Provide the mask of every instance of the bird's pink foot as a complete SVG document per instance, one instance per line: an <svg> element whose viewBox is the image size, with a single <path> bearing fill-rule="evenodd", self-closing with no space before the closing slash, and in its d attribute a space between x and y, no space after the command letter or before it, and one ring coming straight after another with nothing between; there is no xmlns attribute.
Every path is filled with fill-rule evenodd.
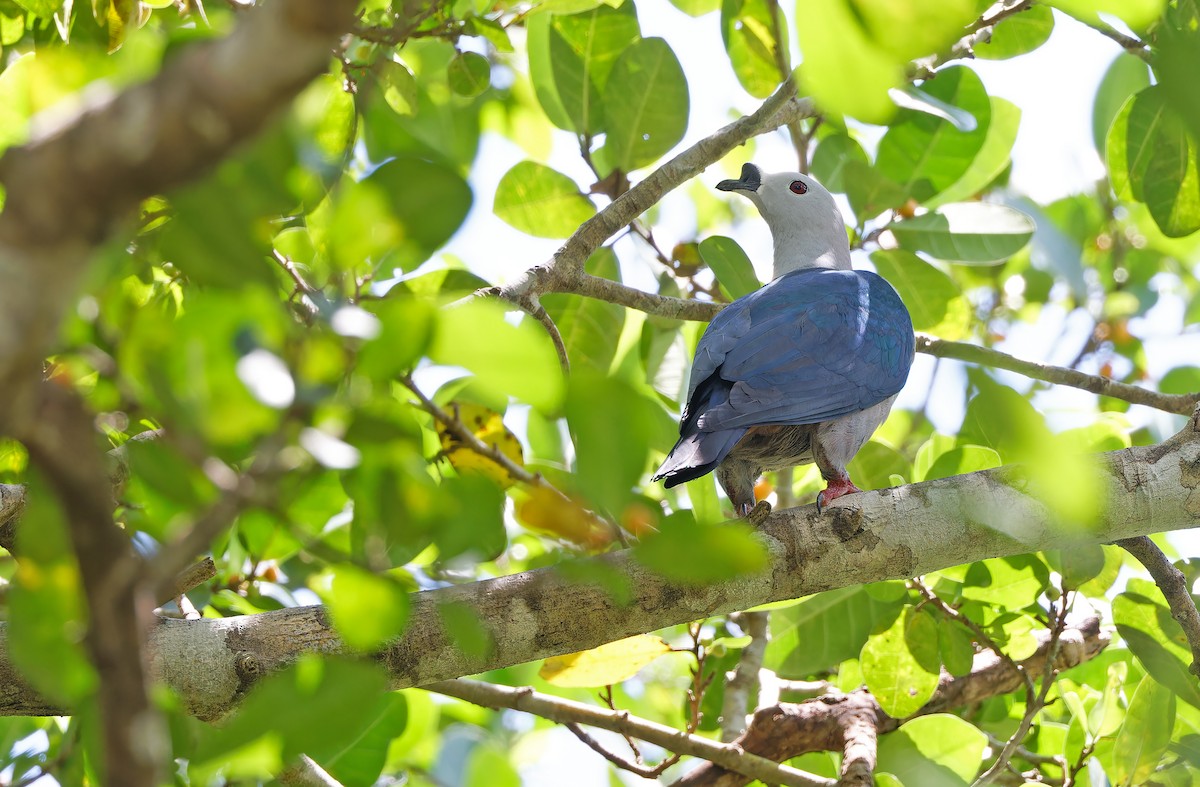
<svg viewBox="0 0 1200 787"><path fill-rule="evenodd" d="M817 497L817 502L818 513L822 513L832 501L845 495L862 491L853 484L849 477L839 479L835 479L828 482L826 489L820 492Z"/></svg>

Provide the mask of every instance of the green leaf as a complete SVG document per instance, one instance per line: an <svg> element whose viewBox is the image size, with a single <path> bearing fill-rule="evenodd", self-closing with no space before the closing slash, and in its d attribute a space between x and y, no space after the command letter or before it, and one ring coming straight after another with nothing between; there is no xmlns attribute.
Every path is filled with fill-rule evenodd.
<svg viewBox="0 0 1200 787"><path fill-rule="evenodd" d="M412 73L404 64L387 59L380 62L375 71L376 77L383 90L383 97L388 106L399 115L413 115L416 111L418 100L418 86Z"/></svg>
<svg viewBox="0 0 1200 787"><path fill-rule="evenodd" d="M614 337L620 336L626 320L626 311L624 307L597 299L568 294L547 294L539 300L557 325L573 369L588 368L601 373L608 373L618 350ZM617 257L610 247L601 247L585 264L585 270L590 274L617 281L621 279Z"/></svg>
<svg viewBox="0 0 1200 787"><path fill-rule="evenodd" d="M365 342L358 352L356 370L377 382L390 381L400 374L411 369L425 352L433 335L437 317L435 306L427 300L399 295L392 295L383 299L364 302L363 306L379 320L380 330L377 336Z"/></svg>
<svg viewBox="0 0 1200 787"><path fill-rule="evenodd" d="M700 586L761 572L767 565L767 551L752 529L740 521L711 524L697 523L689 510L674 513L661 521L658 532L646 536L634 547L633 552L638 561L670 581L689 586Z"/></svg>
<svg viewBox="0 0 1200 787"><path fill-rule="evenodd" d="M634 4L628 1L617 8L602 4L578 14L536 15L527 24L530 73L537 97L552 123L561 128L583 134L593 134L608 128L601 99L611 71L619 56L641 37Z"/></svg>
<svg viewBox="0 0 1200 787"><path fill-rule="evenodd" d="M952 676L961 677L971 673L975 652L973 647L971 634L962 626L948 618L943 618L938 624L938 643L940 658L946 669Z"/></svg>
<svg viewBox="0 0 1200 787"><path fill-rule="evenodd" d="M616 167L627 172L654 162L678 143L686 131L689 112L689 99L687 81L678 60L668 44L661 37L640 40L625 50L613 68L603 94L607 133L604 149L610 162Z"/></svg>
<svg viewBox="0 0 1200 787"><path fill-rule="evenodd" d="M322 597L334 626L343 641L352 648L370 653L399 636L407 622L409 606L408 590L389 576L373 573L352 564L341 564L333 566L310 581L314 589Z"/></svg>
<svg viewBox="0 0 1200 787"><path fill-rule="evenodd" d="M880 174L878 170L871 166L860 144L845 134L833 134L821 139L812 160L812 172L828 188L832 191L845 193L857 218L860 222L878 215L888 209L897 207L905 201L906 195L901 187Z"/></svg>
<svg viewBox="0 0 1200 787"><path fill-rule="evenodd" d="M1094 23L1103 22L1099 14L1107 14L1119 18L1135 31L1142 31L1162 15L1166 0L1046 0L1046 4L1086 23Z"/></svg>
<svg viewBox="0 0 1200 787"><path fill-rule="evenodd" d="M880 48L890 53L899 62L905 63L919 57L940 52L963 35L963 28L978 16L981 4L976 0L943 0L935 5L919 0L857 0L853 5L864 27ZM944 72L938 72L939 80Z"/></svg>
<svg viewBox="0 0 1200 787"><path fill-rule="evenodd" d="M1176 700L1173 691L1147 676L1140 682L1131 699L1124 723L1118 733L1112 755L1114 767L1114 784L1123 787L1147 783L1167 749L1175 722Z"/></svg>
<svg viewBox="0 0 1200 787"><path fill-rule="evenodd" d="M1077 589L1099 576L1103 572L1105 565L1105 553L1101 546L1096 544L1081 544L1070 549L1049 551L1044 553L1051 568L1062 576L1063 590Z"/></svg>
<svg viewBox="0 0 1200 787"><path fill-rule="evenodd" d="M891 231L902 249L924 252L941 259L969 264L992 264L1006 260L1026 246L1032 237L1035 227L1033 220L1020 211L1000 205L980 202L945 204L937 210L888 225L887 229Z"/></svg>
<svg viewBox="0 0 1200 787"><path fill-rule="evenodd" d="M777 40L776 31L787 31L787 25L780 5L769 0L725 0L721 4L721 29L723 41L735 74L746 91L757 98L769 96L791 70L786 38L783 42Z"/></svg>
<svg viewBox="0 0 1200 787"><path fill-rule="evenodd" d="M716 10L721 7L721 0L671 0L672 4L677 8L690 16L696 17L701 16Z"/></svg>
<svg viewBox="0 0 1200 787"><path fill-rule="evenodd" d="M739 298L754 292L762 286L758 279L751 261L736 241L728 237L716 235L708 237L699 244L699 252L705 263L713 272L725 293L732 298Z"/></svg>
<svg viewBox="0 0 1200 787"><path fill-rule="evenodd" d="M1114 192L1123 197L1130 197L1145 203L1159 229L1168 237L1182 237L1200 229L1200 162L1197 147L1177 113L1168 105L1165 92L1158 85L1141 90L1125 104L1114 119L1107 141L1106 156Z"/></svg>
<svg viewBox="0 0 1200 787"><path fill-rule="evenodd" d="M1015 610L1031 606L1049 585L1049 572L1047 566L1034 555L1018 555L973 563L967 573L965 582L961 592L964 598Z"/></svg>
<svg viewBox="0 0 1200 787"><path fill-rule="evenodd" d="M480 95L490 87L491 65L487 58L477 53L471 52L460 52L451 60L447 73L448 82L452 90L460 96L473 97Z"/></svg>
<svg viewBox="0 0 1200 787"><path fill-rule="evenodd" d="M1150 85L1150 73L1148 63L1131 54L1122 51L1115 58L1106 71L1097 89L1092 114L1092 134L1095 148L1103 157L1107 137L1114 120L1122 107L1131 96Z"/></svg>
<svg viewBox="0 0 1200 787"><path fill-rule="evenodd" d="M509 759L509 753L493 743L487 742L471 748L461 783L463 787L521 787L522 782L518 772Z"/></svg>
<svg viewBox="0 0 1200 787"><path fill-rule="evenodd" d="M906 785L936 785L940 787L967 786L974 778L979 768L987 742L985 734L963 719L947 714L935 714L910 720L893 733L880 737L877 770L895 775Z"/></svg>
<svg viewBox="0 0 1200 787"><path fill-rule="evenodd" d="M938 684L941 663L938 647L938 626L936 620L926 610L908 607L886 631L870 637L863 647L860 658L863 674L869 689L886 713L895 718L904 718L915 712L931 698Z"/></svg>
<svg viewBox="0 0 1200 787"><path fill-rule="evenodd" d="M1118 632L1150 676L1173 691L1181 699L1200 709L1200 685L1188 669L1191 662L1191 653L1182 630L1173 617L1161 592L1154 583L1136 578L1129 581L1126 591L1118 595L1113 602L1113 617Z"/></svg>
<svg viewBox="0 0 1200 787"><path fill-rule="evenodd" d="M477 382L487 390L503 395L511 395L544 411L554 410L560 402L564 391L564 383L556 352L544 329L525 318L517 325L512 325L506 318L505 307L491 301L476 299L454 309L439 311L437 328L429 355L432 360L448 365L465 367L476 375Z"/></svg>
<svg viewBox="0 0 1200 787"><path fill-rule="evenodd" d="M1165 393L1174 394L1187 394L1200 391L1200 367L1194 366L1178 366L1165 373L1159 383L1159 390Z"/></svg>
<svg viewBox="0 0 1200 787"><path fill-rule="evenodd" d="M634 676L645 666L671 650L670 645L660 637L643 634L608 643L586 651L547 658L537 674L552 685L562 687L601 687L622 682Z"/></svg>
<svg viewBox="0 0 1200 787"><path fill-rule="evenodd" d="M51 19L54 15L61 8L62 4L61 0L16 0L17 4L34 16L44 19Z"/></svg>
<svg viewBox="0 0 1200 787"><path fill-rule="evenodd" d="M930 480L966 474L1001 466L1000 456L995 450L982 446L966 444L957 447L939 456L921 480Z"/></svg>
<svg viewBox="0 0 1200 787"><path fill-rule="evenodd" d="M867 441L847 466L847 470L856 483L865 489L883 489L894 485L891 480L893 476L911 477L912 466L904 455L881 442Z"/></svg>
<svg viewBox="0 0 1200 787"><path fill-rule="evenodd" d="M197 728L200 739L188 765L192 783L207 783L219 772L227 778L229 755L257 745L262 754L246 763L250 766L237 775L268 778L284 763L292 762L301 754L308 754L319 762L332 757L362 735L377 719L389 701L385 699L386 675L380 666L361 661L325 659L309 654L281 672L264 677L253 689L234 715L219 726Z"/></svg>
<svg viewBox="0 0 1200 787"><path fill-rule="evenodd" d="M974 48L975 56L982 59L997 60L1009 58L1030 52L1038 48L1048 40L1053 30L1054 22L1053 12L1048 6L1034 5L1020 13L1003 20L994 27L989 40L978 44Z"/></svg>
<svg viewBox="0 0 1200 787"><path fill-rule="evenodd" d="M940 71L936 80L927 81L921 89L936 99L969 113L976 121L975 129L961 131L949 120L923 112L904 110L879 143L876 165L880 173L901 186L904 192L919 202L924 202L957 182L967 171L984 144L990 123L991 103L982 83L973 70L961 66L951 66Z"/></svg>
<svg viewBox="0 0 1200 787"><path fill-rule="evenodd" d="M550 167L531 161L522 161L505 173L497 187L493 210L497 216L515 228L537 237L566 238L596 213L595 205L582 194L573 180Z"/></svg>
<svg viewBox="0 0 1200 787"><path fill-rule="evenodd" d="M799 69L799 80L825 113L849 115L869 123L886 123L896 111L887 91L903 83L903 61L886 53L864 29L860 21L858 5L845 0L830 0L818 3L797 0L795 18L805 20L796 29L804 59Z"/></svg>
<svg viewBox="0 0 1200 787"><path fill-rule="evenodd" d="M981 193L1001 175L1011 162L1011 152L1019 129L1021 110L1014 104L1002 98L990 97L991 117L984 143L965 172L958 180L925 203L931 209L950 203L969 200Z"/></svg>
<svg viewBox="0 0 1200 787"><path fill-rule="evenodd" d="M405 731L408 721L408 703L404 694L397 692L390 692L385 694L372 713L365 714L369 720L366 728L355 739L346 741L340 746L335 745L326 747L323 751L314 751L309 754L339 782L349 787L356 785L372 785L376 783L387 761L390 744Z"/></svg>
<svg viewBox="0 0 1200 787"><path fill-rule="evenodd" d="M815 594L787 607L773 611L771 618L771 638L767 647L764 664L784 678L802 679L818 673L836 668L839 663L858 655L873 629L885 621L892 622L901 607L898 601L883 601L876 598L860 585Z"/></svg>
<svg viewBox="0 0 1200 787"><path fill-rule="evenodd" d="M580 370L571 375L565 409L568 423L575 444L577 478L581 489L592 503L610 512L620 513L631 500L633 488L646 469L651 437L654 431L654 402L623 380L588 370Z"/></svg>
<svg viewBox="0 0 1200 787"><path fill-rule="evenodd" d="M894 287L910 313L914 328L918 330L930 330L945 320L950 302L961 295L958 287L948 275L910 252L899 250L884 250L874 252L869 256L878 273Z"/></svg>

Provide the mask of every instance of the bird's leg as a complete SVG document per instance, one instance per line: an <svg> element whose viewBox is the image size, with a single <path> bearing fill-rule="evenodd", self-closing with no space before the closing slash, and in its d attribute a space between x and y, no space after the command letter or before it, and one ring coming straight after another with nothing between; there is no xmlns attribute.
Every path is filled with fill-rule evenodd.
<svg viewBox="0 0 1200 787"><path fill-rule="evenodd" d="M843 474L827 480L827 488L818 494L816 503L819 513L823 513L826 507L834 500L845 495L863 491L855 486L847 474Z"/></svg>

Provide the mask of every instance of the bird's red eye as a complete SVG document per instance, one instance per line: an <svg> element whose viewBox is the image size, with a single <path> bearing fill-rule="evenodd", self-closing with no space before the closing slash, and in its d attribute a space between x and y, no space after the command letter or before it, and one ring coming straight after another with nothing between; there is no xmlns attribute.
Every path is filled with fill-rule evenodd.
<svg viewBox="0 0 1200 787"><path fill-rule="evenodd" d="M807 185L803 181L798 180L791 182L790 189L794 194L805 194L808 189Z"/></svg>

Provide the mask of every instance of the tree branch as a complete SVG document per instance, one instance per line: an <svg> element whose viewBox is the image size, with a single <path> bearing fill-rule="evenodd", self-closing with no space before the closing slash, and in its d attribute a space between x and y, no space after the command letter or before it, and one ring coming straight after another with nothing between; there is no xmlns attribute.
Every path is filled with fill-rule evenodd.
<svg viewBox="0 0 1200 787"><path fill-rule="evenodd" d="M1193 658L1189 671L1200 677L1200 616L1184 574L1174 566L1159 547L1147 535L1113 542L1134 556L1146 569L1165 596L1172 614L1181 627L1188 641Z"/></svg>
<svg viewBox="0 0 1200 787"><path fill-rule="evenodd" d="M614 711L539 693L527 687L516 688L469 680L458 679L432 684L424 688L486 707L521 710L559 723L584 724L632 736L672 751L702 758L745 776L747 780L756 779L769 784L791 785L795 787L834 787L833 781L747 753L735 746L724 745L702 736L690 735L680 730L633 716L624 711Z"/></svg>
<svg viewBox="0 0 1200 787"><path fill-rule="evenodd" d="M737 612L737 622L751 639L750 643L744 648L732 678L726 681L721 716L721 741L728 742L734 740L745 731L750 692L758 686L760 673L769 639L769 611Z"/></svg>
<svg viewBox="0 0 1200 787"><path fill-rule="evenodd" d="M1103 542L1200 525L1200 425L1197 412L1181 432L1164 443L1097 455L1092 464L1101 516L1087 533L1061 526L1054 514L1037 499L1038 480L1019 465L847 496L819 515L813 505L773 512L758 530L769 560L763 571L701 586L674 584L641 565L630 550L585 559L563 571L548 568L412 594L407 631L377 657L390 674L392 688L415 686L586 649L627 636L848 585L913 576L982 559ZM176 690L189 712L206 720L227 714L258 676L281 669L305 652L348 653L321 607L296 607L229 619L159 620L146 641L154 678ZM46 711L46 702L22 686L6 656L0 658L0 715L28 715ZM466 653L442 621L442 608L470 609L491 646L484 652ZM587 576L605 576L605 585L578 581L583 569ZM607 589L615 585L624 590L619 601Z"/></svg>
<svg viewBox="0 0 1200 787"><path fill-rule="evenodd" d="M757 711L746 734L737 741L746 750L777 762L814 751L844 751L848 760L853 743L855 763L844 762L842 776L858 779L857 784L871 784L860 779L875 762L870 737L890 733L904 722L888 716L868 691L862 689L847 693L836 692L796 704L784 703ZM943 670L935 696L910 718L936 713L971 704L1015 690L1022 685L1021 678L1008 663L988 650L976 655L971 673L956 678ZM1092 618L1075 627L1067 627L1058 638L1055 646L1050 630L1035 632L1040 644L1034 654L1020 663L1022 670L1040 676L1051 670L1064 670L1090 660L1108 645L1112 635L1100 628L1100 618ZM739 787L748 783L744 777L715 765L704 764L677 781L673 787ZM848 729L855 737L852 741L845 740Z"/></svg>

